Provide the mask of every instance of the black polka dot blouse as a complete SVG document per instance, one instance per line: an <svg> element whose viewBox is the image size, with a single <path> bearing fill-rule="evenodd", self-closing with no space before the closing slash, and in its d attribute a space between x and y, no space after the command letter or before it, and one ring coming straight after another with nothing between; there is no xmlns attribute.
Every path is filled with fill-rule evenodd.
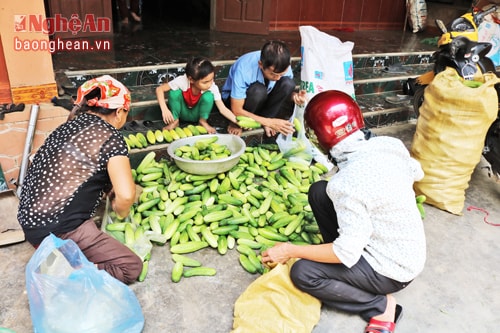
<svg viewBox="0 0 500 333"><path fill-rule="evenodd" d="M110 189L110 180L107 171L107 163L111 157L121 155L128 156L127 146L120 132L99 117L91 114L83 114L74 120L63 124L53 131L34 156L22 185L18 215L18 219L29 242L35 245L39 244L49 233L57 234L72 231L85 221L92 217L105 191Z"/></svg>

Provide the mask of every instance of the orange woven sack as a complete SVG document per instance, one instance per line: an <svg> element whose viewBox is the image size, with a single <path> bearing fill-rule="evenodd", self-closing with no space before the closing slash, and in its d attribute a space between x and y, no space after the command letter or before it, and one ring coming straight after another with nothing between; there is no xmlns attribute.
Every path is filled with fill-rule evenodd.
<svg viewBox="0 0 500 333"><path fill-rule="evenodd" d="M420 162L425 174L423 179L415 183L414 187L417 195L424 194L427 198L426 203L456 215L461 215L465 202L465 191L468 187L471 175L480 160L488 128L497 117L498 107L498 98L494 85L500 81L493 72L478 76L475 80L481 83L476 87L464 84L464 80L451 67L446 70L436 75L432 82L426 88L424 94L424 102L420 108L416 128L411 147L411 155Z"/></svg>

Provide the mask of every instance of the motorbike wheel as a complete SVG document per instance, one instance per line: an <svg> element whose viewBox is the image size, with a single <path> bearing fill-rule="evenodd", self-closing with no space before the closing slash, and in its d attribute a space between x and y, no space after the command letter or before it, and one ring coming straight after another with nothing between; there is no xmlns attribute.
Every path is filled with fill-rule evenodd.
<svg viewBox="0 0 500 333"><path fill-rule="evenodd" d="M424 91L426 86L418 86L414 92L413 101L413 109L415 113L416 118L420 117L419 116L419 109L422 104L423 104L424 98Z"/></svg>
<svg viewBox="0 0 500 333"><path fill-rule="evenodd" d="M500 118L497 118L490 127L487 133L485 140L485 145L483 149L483 155L484 157L490 165L491 170L490 170L497 179L500 179Z"/></svg>

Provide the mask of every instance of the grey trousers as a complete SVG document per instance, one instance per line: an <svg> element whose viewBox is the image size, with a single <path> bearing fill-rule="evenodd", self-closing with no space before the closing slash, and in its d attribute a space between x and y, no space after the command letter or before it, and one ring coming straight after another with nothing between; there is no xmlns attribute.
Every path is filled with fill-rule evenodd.
<svg viewBox="0 0 500 333"><path fill-rule="evenodd" d="M142 260L133 252L127 247L109 235L98 229L94 221L91 219L86 221L76 229L67 233L56 235L62 239L70 239L74 241L82 251L89 261L97 265L98 269L103 269L111 275L124 283L129 284L136 281L142 270Z"/></svg>
<svg viewBox="0 0 500 333"><path fill-rule="evenodd" d="M362 256L359 261L353 267L349 268L342 264L331 264L315 262L303 259L298 261L292 266L290 274L294 285L299 289L317 298L325 305L343 311L359 314L364 320L368 321L374 316L382 314L386 310L387 300L386 295L401 290L407 286L409 282L399 282L384 276L374 271ZM326 193L327 181L320 181L311 186L309 192L309 201L325 242L332 242L338 235L338 226L336 214L332 203Z"/></svg>

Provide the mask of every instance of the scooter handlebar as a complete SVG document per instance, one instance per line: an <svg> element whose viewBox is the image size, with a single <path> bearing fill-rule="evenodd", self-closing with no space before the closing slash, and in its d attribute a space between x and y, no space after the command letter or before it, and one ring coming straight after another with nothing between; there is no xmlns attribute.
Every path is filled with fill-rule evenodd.
<svg viewBox="0 0 500 333"><path fill-rule="evenodd" d="M486 10L474 15L474 20L476 25L478 25L483 21L484 17L496 11L498 6L494 5L492 7Z"/></svg>

